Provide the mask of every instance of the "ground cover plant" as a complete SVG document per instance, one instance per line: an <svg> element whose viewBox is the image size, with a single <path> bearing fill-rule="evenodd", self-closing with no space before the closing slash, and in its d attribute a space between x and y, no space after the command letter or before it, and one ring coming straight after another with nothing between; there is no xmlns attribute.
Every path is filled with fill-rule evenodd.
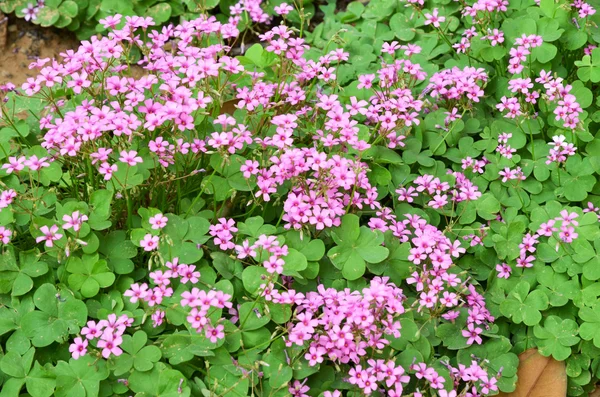
<svg viewBox="0 0 600 397"><path fill-rule="evenodd" d="M97 0L0 0L0 11L10 14L45 27L65 28L76 33L78 39L88 39L97 33L108 34L108 28L98 21L116 14L127 16L139 16L152 18L156 25L164 25L181 20L190 20L207 13L215 14L221 23L233 22L239 31L251 30L265 26L280 18L281 5L291 7L281 0L265 2L261 0L226 1L212 0L145 0L141 1ZM303 19L316 13L311 0L304 0L299 3L304 14ZM288 12L287 19L296 23L300 22L300 14L292 7ZM139 31L139 35L145 40L149 39L144 32Z"/></svg>
<svg viewBox="0 0 600 397"><path fill-rule="evenodd" d="M539 2L397 2L350 3L343 13L324 6L325 20L311 32L281 24L268 29L243 55L233 55L240 32L236 20L221 22L209 15L156 29L152 18L112 15L99 20L109 35L90 38L58 60L38 59L30 66L40 72L21 87L5 86L0 134L0 328L2 396L190 396L483 396L516 390L519 354L531 348L565 363L569 395L583 395L595 389L600 361L599 204L600 139L596 139L598 62L593 4L545 1ZM279 5L277 11L284 22L293 5Z"/></svg>

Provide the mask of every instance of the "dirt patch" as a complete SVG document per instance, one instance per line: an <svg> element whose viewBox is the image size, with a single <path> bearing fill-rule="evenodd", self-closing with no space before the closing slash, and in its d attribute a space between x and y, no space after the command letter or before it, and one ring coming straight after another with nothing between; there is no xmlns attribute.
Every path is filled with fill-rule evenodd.
<svg viewBox="0 0 600 397"><path fill-rule="evenodd" d="M25 82L28 77L33 77L37 76L37 71L28 69L29 64L39 58L58 58L60 53L70 49L76 49L80 43L70 31L45 28L29 23L13 16L8 16L8 33L5 47L0 49L0 85L10 82L19 87Z"/></svg>

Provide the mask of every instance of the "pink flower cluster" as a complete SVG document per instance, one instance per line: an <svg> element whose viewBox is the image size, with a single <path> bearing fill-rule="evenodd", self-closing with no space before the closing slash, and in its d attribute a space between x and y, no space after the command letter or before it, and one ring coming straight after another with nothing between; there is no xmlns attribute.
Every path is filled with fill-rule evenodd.
<svg viewBox="0 0 600 397"><path fill-rule="evenodd" d="M124 296L129 297L131 302L135 303L141 300L146 301L150 308L161 304L164 298L173 296L173 290L170 286L173 280L177 280L182 284L189 283L193 285L199 282L200 272L196 270L196 266L179 263L178 257L165 263L168 270L156 270L150 273L150 277L156 286L150 289L147 283L134 283L124 292ZM187 318L192 327L199 333L204 331L207 338L214 342L224 337L223 325L213 326L208 316L210 307L217 308L232 307L230 300L231 296L218 290L205 291L194 287L191 291L184 291L181 295L180 305L184 307L188 306L192 308ZM160 325L164 319L164 311L158 309L151 315L155 327Z"/></svg>
<svg viewBox="0 0 600 397"><path fill-rule="evenodd" d="M488 16L495 12L495 13L506 12L509 4L508 0L478 0L471 6L465 6L462 10L462 15L476 17L478 16L478 13Z"/></svg>
<svg viewBox="0 0 600 397"><path fill-rule="evenodd" d="M454 176L454 186L452 189L449 182L443 182L438 178L427 174L417 177L414 182L417 187L399 187L396 191L399 195L398 200L412 203L417 196L421 193L430 197L423 200L427 200L426 205L435 209L443 208L451 202L458 203L464 201L470 201L477 200L482 194L475 185L462 173L448 170L448 174Z"/></svg>
<svg viewBox="0 0 600 397"><path fill-rule="evenodd" d="M577 148L571 143L566 142L566 139L564 135L553 136L553 141L547 144L551 146L551 148L547 157L546 164L556 163L559 165L565 162L569 156L573 156Z"/></svg>
<svg viewBox="0 0 600 397"><path fill-rule="evenodd" d="M521 168L522 167L517 167L514 169L510 169L510 167L505 167L504 169L498 172L499 176L503 177L502 178L502 182L505 183L509 180L514 180L521 181L526 179L526 178Z"/></svg>
<svg viewBox="0 0 600 397"><path fill-rule="evenodd" d="M516 151L517 150L513 148L508 144L508 140L512 137L512 133L501 133L498 137L498 145L496 148L496 152L500 154L504 158L511 159Z"/></svg>
<svg viewBox="0 0 600 397"><path fill-rule="evenodd" d="M579 223L575 220L578 216L578 213L563 210L558 217L549 220L541 225L535 233L528 233L523 237L522 241L519 245L519 256L516 260L516 267L527 268L533 267L533 263L536 258L534 255L537 249L536 245L540 242L539 237L556 237L554 233L558 233L558 240L563 243L570 243L579 236L575 229ZM499 269L498 265L496 269L499 271L498 277L508 278L511 272L510 267L503 263ZM557 221L561 225L558 227Z"/></svg>
<svg viewBox="0 0 600 397"><path fill-rule="evenodd" d="M210 310L211 308L215 309L232 308L232 303L230 302L231 296L221 291L211 290L207 292L194 287L190 292L186 291L182 294L182 298L180 303L182 307L189 306L191 309L189 314L186 318L191 327L195 329L198 334L204 331L206 338L215 343L219 340L225 338L224 328L224 324L213 324L209 316L212 312Z"/></svg>
<svg viewBox="0 0 600 397"><path fill-rule="evenodd" d="M233 219L219 218L218 220L219 224L211 225L209 231L210 235L214 237L214 241L215 245L218 245L221 250L233 249L236 245L232 241L234 237L232 233L238 231L237 227L235 227L235 222Z"/></svg>
<svg viewBox="0 0 600 397"><path fill-rule="evenodd" d="M253 22L260 23L267 23L270 19L269 15L264 12L261 6L262 4L262 0L241 0L236 3L230 7L230 12L231 16L229 21L232 25L237 26L242 20L242 13L247 12Z"/></svg>
<svg viewBox="0 0 600 397"><path fill-rule="evenodd" d="M523 35L515 40L515 46L509 50L511 58L509 60L508 72L512 74L520 74L524 68L523 62L526 62L527 56L531 53L531 49L539 47L543 44L543 40L541 36L537 35Z"/></svg>
<svg viewBox="0 0 600 397"><path fill-rule="evenodd" d="M587 17L595 14L596 12L595 8L590 5L590 4L585 2L582 0L574 0L571 4L571 6L577 10L579 18L587 18Z"/></svg>
<svg viewBox="0 0 600 397"><path fill-rule="evenodd" d="M547 99L550 103L554 102L558 105L554 108L555 120L558 121L562 120L565 128L575 129L579 123L579 116L583 111L575 96L570 93L572 89L571 85L563 86L563 78L551 76L551 73L541 70L539 76L534 81L543 85L546 90L545 95ZM530 78L515 78L509 81L509 89L514 93L523 95L524 101L520 101L518 96L509 98L503 96L500 103L495 106L501 112L507 111L505 118L515 118L524 114L522 110L524 106L531 106L536 104L541 92L537 90L533 90L534 85ZM527 40L532 41L528 44L533 46L534 40L525 37L517 40ZM522 51L528 51L525 47ZM534 118L538 115L534 113Z"/></svg>
<svg viewBox="0 0 600 397"><path fill-rule="evenodd" d="M387 390L387 396L401 397L405 385L409 383L410 377L402 366L397 364L392 360L368 359L367 365L364 369L360 364L350 369L349 374L348 382L360 388L365 395L371 395L376 389ZM432 379L432 385L442 385L445 380L436 374L431 374L427 373L427 377ZM416 372L420 375L422 373Z"/></svg>
<svg viewBox="0 0 600 397"><path fill-rule="evenodd" d="M559 77L554 77L548 72L542 70L539 77L535 81L543 85L546 90L546 95L549 101L555 102L558 106L554 110L555 118L556 122L562 120L564 127L574 130L579 124L579 117L583 110L577 101L576 95L570 94L573 86L563 84L563 79Z"/></svg>
<svg viewBox="0 0 600 397"><path fill-rule="evenodd" d="M400 323L397 317L405 311L403 304L405 298L401 289L388 282L388 278L375 277L361 292L347 290L339 291L319 285L316 290L304 294L289 290L281 294L275 290L266 287L263 294L276 303L295 303L295 315L288 327L289 331L286 340L287 347L295 344L302 347L305 342L310 342L308 351L305 356L311 367L326 360L338 363L353 363L358 364L370 348L381 349L390 343L384 335L400 336Z"/></svg>
<svg viewBox="0 0 600 397"><path fill-rule="evenodd" d="M272 164L269 168L257 169L257 184L260 190L256 192L256 196L270 202L272 194L276 192L278 187L292 180L295 181L294 186L285 199L283 219L286 228L300 229L304 226L313 226L318 230L328 227L340 225L341 216L345 214L348 208L356 208L361 209L364 205L375 209L377 205L377 190L369 183L366 164L337 155L328 155L313 148L292 148L284 152L279 156L273 156L270 160Z"/></svg>
<svg viewBox="0 0 600 397"><path fill-rule="evenodd" d="M487 160L484 156L481 160L473 159L471 157L467 157L460 162L462 163L461 168L464 170L472 169L471 170L476 173L483 174L485 171L485 167L488 163L489 165L489 160Z"/></svg>
<svg viewBox="0 0 600 397"><path fill-rule="evenodd" d="M462 69L455 67L449 69L445 69L436 73L431 76L429 84L425 90L429 92L431 97L438 98L448 101L453 101L457 102L465 99L468 101L479 102L484 94L482 85L488 81L488 76L483 68L466 67Z"/></svg>
<svg viewBox="0 0 600 397"><path fill-rule="evenodd" d="M133 324L133 319L124 314L117 318L116 314L109 314L106 320L101 320L96 323L95 321L88 321L86 326L82 328L81 333L82 337L75 338L73 343L69 346L69 350L73 358L77 359L87 353L88 341L92 341L98 339L97 344L97 348L102 349L101 355L106 359L111 355L118 356L122 354L122 350L119 346L123 343L122 336L127 328Z"/></svg>

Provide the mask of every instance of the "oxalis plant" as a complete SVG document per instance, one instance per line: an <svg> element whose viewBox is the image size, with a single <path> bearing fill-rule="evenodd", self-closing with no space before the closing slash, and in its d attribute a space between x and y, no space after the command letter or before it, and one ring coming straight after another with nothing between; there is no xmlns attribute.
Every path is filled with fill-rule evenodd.
<svg viewBox="0 0 600 397"><path fill-rule="evenodd" d="M58 60L39 59L30 66L40 72L18 88L8 85L2 107L0 197L0 325L2 396L223 396L483 396L516 390L518 355L531 347L566 364L570 395L582 395L595 388L600 354L599 245L596 172L600 167L600 141L594 138L596 65L594 7L587 3L517 2L439 3L430 8L417 1L380 9L410 21L415 36L398 41L373 7L355 26L333 34L320 45L322 27L307 35L282 23L259 36L260 43L233 57L238 30L207 15L156 31L152 18L110 16L100 20L109 36L87 40ZM361 7L355 3L323 24L337 23ZM354 59L356 48L371 49ZM138 37L149 32L149 43Z"/></svg>
<svg viewBox="0 0 600 397"><path fill-rule="evenodd" d="M216 14L219 20L227 25L232 24L238 31L252 30L277 18L283 17L295 23L304 22L308 16L314 15L315 10L311 0L298 0L299 13L295 8L281 0L266 1L260 0L245 0L241 1L227 0L146 0L142 1L98 0L0 0L0 11L10 13L29 22L46 27L64 28L74 32L79 40L88 39L96 33L107 34L109 27L99 21L118 13L124 16L135 16L150 17L158 27L173 21L194 19L202 14L209 13ZM138 33L143 40L152 40L141 29Z"/></svg>

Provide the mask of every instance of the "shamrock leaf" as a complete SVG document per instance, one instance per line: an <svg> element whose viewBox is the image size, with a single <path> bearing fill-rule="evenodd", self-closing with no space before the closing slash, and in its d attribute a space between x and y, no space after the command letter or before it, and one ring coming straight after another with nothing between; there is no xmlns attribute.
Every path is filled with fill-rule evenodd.
<svg viewBox="0 0 600 397"><path fill-rule="evenodd" d="M337 228L332 232L332 236L337 245L328 251L328 256L337 268L342 270L343 276L349 280L356 280L364 274L366 267L365 262L374 263L378 263L386 259L389 253L388 249L381 246L384 239L383 234L379 231L374 231L364 226L359 226L359 220L358 216L351 214L343 216L341 226Z"/></svg>
<svg viewBox="0 0 600 397"><path fill-rule="evenodd" d="M560 187L556 189L556 193L562 193L568 200L577 202L585 199L596 183L596 179L593 175L594 169L590 162L589 157L583 159L578 155L570 157L566 163L566 171L561 169L553 172L552 179L555 184ZM560 178L557 174L560 173Z"/></svg>
<svg viewBox="0 0 600 397"><path fill-rule="evenodd" d="M186 377L180 372L173 369L169 369L163 362L158 362L151 371L144 372L136 371L129 377L129 387L140 397L190 397L190 389L187 385Z"/></svg>
<svg viewBox="0 0 600 397"><path fill-rule="evenodd" d="M110 227L113 223L109 220L111 213L111 204L113 192L108 190L95 190L90 197L90 208L91 210L88 221L89 226L94 230L104 230Z"/></svg>
<svg viewBox="0 0 600 397"><path fill-rule="evenodd" d="M506 300L500 303L500 310L503 315L512 319L516 324L523 323L529 326L537 325L542 318L540 310L545 310L548 306L548 297L542 290L535 290L530 293L530 284L525 281L521 281L510 292Z"/></svg>
<svg viewBox="0 0 600 397"><path fill-rule="evenodd" d="M67 263L67 269L71 274L68 279L69 284L75 291L80 290L82 295L87 298L92 297L98 294L100 288L104 288L112 285L115 280L115 275L109 269L105 260L100 260L98 254L93 255L84 255L80 258L76 256L71 256Z"/></svg>
<svg viewBox="0 0 600 397"><path fill-rule="evenodd" d="M10 249L4 253L0 259L0 293L7 293L10 291L12 296L21 296L30 291L33 287L33 278L41 276L48 272L48 267L46 263L39 261L40 255L39 250L35 249L27 251L23 251L19 253L19 261L18 265L13 251Z"/></svg>
<svg viewBox="0 0 600 397"><path fill-rule="evenodd" d="M283 270L283 274L287 276L291 276L302 277L298 272L306 269L308 265L307 258L301 253L297 250L293 248L289 248L288 253L283 259L285 263Z"/></svg>
<svg viewBox="0 0 600 397"><path fill-rule="evenodd" d="M119 376L131 370L132 367L139 371L149 371L161 357L161 351L157 346L151 345L146 346L147 336L144 331L138 331L132 336L126 334L123 338L122 348L125 352L115 359L115 375Z"/></svg>
<svg viewBox="0 0 600 397"><path fill-rule="evenodd" d="M598 332L600 328L600 304L596 304L592 307L584 307L579 310L579 316L584 322L581 324L579 333L582 339L587 340L593 340L593 342L596 347L600 347L600 332Z"/></svg>
<svg viewBox="0 0 600 397"><path fill-rule="evenodd" d="M18 395L24 383L28 392L33 397L49 397L53 393L55 386L55 380L52 373L37 363L32 367L35 350L32 346L23 356L13 351L7 353L0 362L0 370L10 377L3 387L2 395Z"/></svg>
<svg viewBox="0 0 600 397"><path fill-rule="evenodd" d="M550 305L555 307L562 306L566 304L577 296L580 290L580 287L577 279L571 279L565 274L556 273L551 267L543 267L537 275L537 278L541 285L542 286L537 288L545 291L548 297Z"/></svg>
<svg viewBox="0 0 600 397"><path fill-rule="evenodd" d="M68 295L63 298L57 292L56 288L51 284L47 283L39 287L34 294L34 301L35 305L39 310L32 311L24 315L21 321L21 325L22 329L31 340L33 345L37 347L42 347L47 346L54 342L63 342L69 334L73 334L79 332L80 327L84 325L87 319L88 312L85 303Z"/></svg>
<svg viewBox="0 0 600 397"><path fill-rule="evenodd" d="M475 201L475 207L478 215L487 220L491 220L496 219L497 215L500 210L500 204L496 198L491 194L487 193L482 195L479 199Z"/></svg>
<svg viewBox="0 0 600 397"><path fill-rule="evenodd" d="M127 239L126 232L119 230L110 233L103 238L100 247L100 251L106 258L109 268L113 270L116 274L128 274L134 270L134 265L131 259L135 257L138 252L137 248L132 241Z"/></svg>
<svg viewBox="0 0 600 397"><path fill-rule="evenodd" d="M516 221L508 224L493 222L491 226L496 233L492 235L492 241L494 241L494 246L500 260L506 259L511 260L517 258L520 252L519 245L522 240L522 234L526 228L522 221Z"/></svg>
<svg viewBox="0 0 600 397"><path fill-rule="evenodd" d="M272 225L265 225L262 217L258 216L246 219L245 222L241 222L237 224L238 232L245 235L256 238L263 234L268 235L274 234L276 232L276 228Z"/></svg>
<svg viewBox="0 0 600 397"><path fill-rule="evenodd" d="M70 359L68 363L64 361L59 361L55 369L56 377L56 397L87 396L98 396L100 381L108 378L109 372L106 367L105 361L95 359L88 354L76 360Z"/></svg>
<svg viewBox="0 0 600 397"><path fill-rule="evenodd" d="M534 326L534 332L540 353L545 356L552 356L557 360L561 361L567 359L571 353L571 347L579 342L580 339L577 335L578 331L576 322L569 319L562 319L557 316L550 316L546 318L543 328L540 324Z"/></svg>
<svg viewBox="0 0 600 397"><path fill-rule="evenodd" d="M600 49L593 49L591 55L584 55L581 61L575 61L574 63L578 68L577 72L577 76L584 82L591 81L595 83L600 81Z"/></svg>

